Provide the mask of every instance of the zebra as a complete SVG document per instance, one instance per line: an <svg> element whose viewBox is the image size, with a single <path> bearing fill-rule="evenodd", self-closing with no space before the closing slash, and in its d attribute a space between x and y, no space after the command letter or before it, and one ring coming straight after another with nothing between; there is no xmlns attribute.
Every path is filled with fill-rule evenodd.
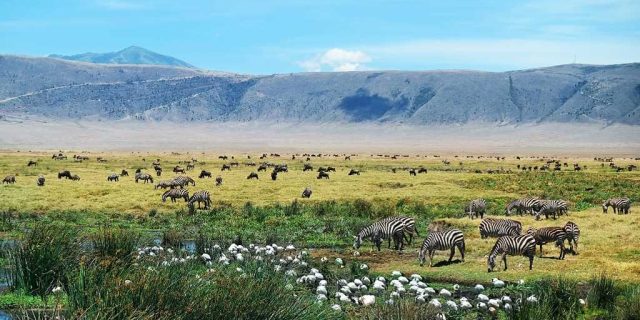
<svg viewBox="0 0 640 320"><path fill-rule="evenodd" d="M246 179L259 179L258 174L254 172L251 172L247 177Z"/></svg>
<svg viewBox="0 0 640 320"><path fill-rule="evenodd" d="M557 214L560 215L564 214L568 214L568 204L566 201L562 200L540 200L543 206L548 203L549 203L553 204L556 208Z"/></svg>
<svg viewBox="0 0 640 320"><path fill-rule="evenodd" d="M204 209L206 209L210 208L211 203L210 194L208 191L204 190L199 190L201 191L196 191L191 197L188 202L188 207L192 209L194 208L194 203L197 202L198 204L198 209L202 208L201 207L200 203L203 202L204 204Z"/></svg>
<svg viewBox="0 0 640 320"><path fill-rule="evenodd" d="M14 184L16 182L16 178L15 175L9 175L5 177L2 182L3 184L7 183L8 184Z"/></svg>
<svg viewBox="0 0 640 320"><path fill-rule="evenodd" d="M462 262L464 262L465 243L463 233L458 229L451 229L443 232L433 232L428 235L424 241L418 255L420 262L420 266L423 266L425 259L425 254L428 250L429 262L429 267L432 267L433 256L436 250L451 250L448 262L450 263L455 253L455 248L457 247L461 255Z"/></svg>
<svg viewBox="0 0 640 320"><path fill-rule="evenodd" d="M487 218L482 220L479 227L480 231L480 236L482 239L490 237L515 236L519 235L522 231L522 224L518 221L507 219L499 219Z"/></svg>
<svg viewBox="0 0 640 320"><path fill-rule="evenodd" d="M157 176L160 177L162 173L162 168L159 166L154 166L154 170L155 170Z"/></svg>
<svg viewBox="0 0 640 320"><path fill-rule="evenodd" d="M529 258L529 270L532 270L536 247L536 242L533 236L529 235L520 235L518 236L503 236L498 238L489 255L487 263L488 263L488 272L492 272L496 264L495 260L497 255L502 255L502 259L504 263L504 271L507 271L507 262L506 255L522 255Z"/></svg>
<svg viewBox="0 0 640 320"><path fill-rule="evenodd" d="M380 220L364 228L354 237L355 241L353 246L355 250L359 249L364 239L370 236L372 241L379 251L381 250L381 245L383 239L393 239L395 249L400 251L403 247L403 237L404 223L400 220L394 218L396 217L391 217Z"/></svg>
<svg viewBox="0 0 640 320"><path fill-rule="evenodd" d="M407 244L411 244L413 239L414 235L419 236L419 234L416 226L415 219L410 217L399 216L397 217L391 217L399 220L403 223L404 227L404 232L406 232L407 233L403 234L404 238L407 242ZM407 237L408 234L408 239ZM390 248L390 243L389 246Z"/></svg>
<svg viewBox="0 0 640 320"><path fill-rule="evenodd" d="M172 189L178 186L178 184L174 181L176 180L165 180L163 181L159 181L154 187L154 189L164 189L168 188Z"/></svg>
<svg viewBox="0 0 640 320"><path fill-rule="evenodd" d="M190 184L193 186L195 186L195 182L191 177L181 175L173 179L174 183L182 188Z"/></svg>
<svg viewBox="0 0 640 320"><path fill-rule="evenodd" d="M515 209L517 214L523 215L523 213L528 213L532 214L539 209L542 205L541 200L534 198L524 198L518 199L513 201L507 205L506 210L506 215L511 215L512 210Z"/></svg>
<svg viewBox="0 0 640 320"><path fill-rule="evenodd" d="M608 212L608 208L610 205L613 209L613 213L615 213L622 214L620 213L628 214L630 209L631 204L631 200L629 198L623 197L625 198L612 198L605 201L602 206L603 210L603 214Z"/></svg>
<svg viewBox="0 0 640 320"><path fill-rule="evenodd" d="M468 215L470 219L477 218L478 214L482 220L486 211L486 202L485 200L480 198L481 199L477 199L473 200L466 206L465 211Z"/></svg>
<svg viewBox="0 0 640 320"><path fill-rule="evenodd" d="M162 196L162 202L165 202L167 197L171 198L171 202L176 202L177 197L178 198L183 198L187 203L189 200L189 195L187 190L185 189L170 189L166 191L165 191Z"/></svg>
<svg viewBox="0 0 640 320"><path fill-rule="evenodd" d="M553 220L557 219L557 215L561 212L561 208L558 203L554 200L543 200L542 202L542 206L539 210L534 213L536 220L540 220L541 214L544 214L546 219L548 219L551 214L553 215Z"/></svg>
<svg viewBox="0 0 640 320"><path fill-rule="evenodd" d="M482 220L479 226L480 233L482 238L492 237L511 236L519 236L522 230L522 226L520 222L514 220L506 219L499 219L487 218Z"/></svg>
<svg viewBox="0 0 640 320"><path fill-rule="evenodd" d="M137 173L135 176L135 181L137 184L139 180L143 180L145 183L149 183L147 182L153 183L153 178L151 175L144 173Z"/></svg>
<svg viewBox="0 0 640 320"><path fill-rule="evenodd" d="M312 190L308 187L304 189L302 193L302 198L310 198L312 194Z"/></svg>
<svg viewBox="0 0 640 320"><path fill-rule="evenodd" d="M107 177L107 181L117 181L115 182L119 181L119 176L116 174L114 173L112 174Z"/></svg>
<svg viewBox="0 0 640 320"><path fill-rule="evenodd" d="M218 186L222 185L223 181L223 178L221 176L217 176L215 180L216 182L216 186Z"/></svg>
<svg viewBox="0 0 640 320"><path fill-rule="evenodd" d="M563 260L565 253L564 242L567 237L565 230L561 227L545 227L538 229L531 227L527 230L527 234L531 235L535 238L536 243L540 248L540 258L543 254L542 246L547 243L551 242L555 242L555 245L560 248L559 260Z"/></svg>
<svg viewBox="0 0 640 320"><path fill-rule="evenodd" d="M580 234L580 230L578 226L578 225L571 221L568 221L563 228L566 233L566 236L569 243L571 252L575 255L576 253L577 255L578 242Z"/></svg>
<svg viewBox="0 0 640 320"><path fill-rule="evenodd" d="M39 175L36 181L37 181L37 186L44 186L45 182L45 177L43 175Z"/></svg>

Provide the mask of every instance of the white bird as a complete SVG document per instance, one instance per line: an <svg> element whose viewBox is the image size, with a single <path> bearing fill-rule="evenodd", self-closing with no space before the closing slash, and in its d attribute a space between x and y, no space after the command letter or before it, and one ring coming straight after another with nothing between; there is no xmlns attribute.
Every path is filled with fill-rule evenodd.
<svg viewBox="0 0 640 320"><path fill-rule="evenodd" d="M425 292L429 293L430 294L436 294L436 293L435 289L431 288L432 287L427 287L426 289L425 287Z"/></svg>
<svg viewBox="0 0 640 320"><path fill-rule="evenodd" d="M511 303L512 301L512 300L508 295L507 297L506 295L502 297L502 302L505 303Z"/></svg>
<svg viewBox="0 0 640 320"><path fill-rule="evenodd" d="M478 294L477 296L477 300L478 300L482 302L487 302L489 301L489 297L483 294Z"/></svg>
<svg viewBox="0 0 640 320"><path fill-rule="evenodd" d="M321 280L325 279L324 278L324 277L320 272L316 272L314 275L316 279Z"/></svg>
<svg viewBox="0 0 640 320"><path fill-rule="evenodd" d="M504 308L504 310L509 311L513 310L512 309L512 308L511 304L507 303L505 303Z"/></svg>
<svg viewBox="0 0 640 320"><path fill-rule="evenodd" d="M477 308L480 309L487 309L487 305L483 302L479 302L477 305Z"/></svg>
<svg viewBox="0 0 640 320"><path fill-rule="evenodd" d="M403 287L396 287L396 292L398 292L400 294L404 294L406 293L406 289Z"/></svg>
<svg viewBox="0 0 640 320"><path fill-rule="evenodd" d="M477 284L474 288L476 292L480 292L485 290L484 286L480 284Z"/></svg>
<svg viewBox="0 0 640 320"><path fill-rule="evenodd" d="M389 305L393 305L395 303L393 299L390 299L384 302Z"/></svg>
<svg viewBox="0 0 640 320"><path fill-rule="evenodd" d="M439 293L441 295L448 298L452 296L451 292L445 289L441 289Z"/></svg>
<svg viewBox="0 0 640 320"><path fill-rule="evenodd" d="M496 299L490 299L487 303L487 305L491 307L498 308L500 307L500 300Z"/></svg>
<svg viewBox="0 0 640 320"><path fill-rule="evenodd" d="M287 270L285 273L286 276L295 277L297 274L295 270L291 269L292 270Z"/></svg>
<svg viewBox="0 0 640 320"><path fill-rule="evenodd" d="M295 247L294 246L290 244L291 245L286 246L286 250L295 250Z"/></svg>
<svg viewBox="0 0 640 320"><path fill-rule="evenodd" d="M385 290L385 284L382 282L378 280L376 280L373 285L373 288L377 290L377 291L381 291Z"/></svg>
<svg viewBox="0 0 640 320"><path fill-rule="evenodd" d="M471 309L472 307L472 305L466 300L461 300L460 303L460 308L465 309Z"/></svg>
<svg viewBox="0 0 640 320"><path fill-rule="evenodd" d="M345 279L341 279L337 281L337 285L340 286L346 286L348 282Z"/></svg>
<svg viewBox="0 0 640 320"><path fill-rule="evenodd" d="M520 279L518 282L519 285L522 285L526 282L522 279Z"/></svg>
<svg viewBox="0 0 640 320"><path fill-rule="evenodd" d="M587 304L586 303L584 299L579 299L579 303L583 306Z"/></svg>
<svg viewBox="0 0 640 320"><path fill-rule="evenodd" d="M492 279L493 286L497 288L501 288L505 286L505 282L496 278Z"/></svg>
<svg viewBox="0 0 640 320"><path fill-rule="evenodd" d="M363 296L359 298L359 303L364 306L368 306L374 304L375 302L376 297L372 295L363 295Z"/></svg>
<svg viewBox="0 0 640 320"><path fill-rule="evenodd" d="M415 280L420 281L423 279L419 274L412 274L410 277Z"/></svg>
<svg viewBox="0 0 640 320"><path fill-rule="evenodd" d="M489 307L488 311L493 315L495 315L497 311L497 309L493 307Z"/></svg>
<svg viewBox="0 0 640 320"><path fill-rule="evenodd" d="M392 277L398 277L402 276L402 273L399 271L392 271Z"/></svg>
<svg viewBox="0 0 640 320"><path fill-rule="evenodd" d="M400 283L405 284L406 284L410 281L406 278L407 277L401 276L397 279Z"/></svg>
<svg viewBox="0 0 640 320"><path fill-rule="evenodd" d="M358 287L363 285L362 281L360 279L356 279L352 282L357 286L358 286Z"/></svg>
<svg viewBox="0 0 640 320"><path fill-rule="evenodd" d="M397 292L395 291L390 294L390 298L399 298L400 296L401 295Z"/></svg>
<svg viewBox="0 0 640 320"><path fill-rule="evenodd" d="M376 279L376 280L380 281L384 283L386 283L386 279L384 277L380 276Z"/></svg>
<svg viewBox="0 0 640 320"><path fill-rule="evenodd" d="M422 295L417 295L416 297L416 301L421 303L425 303L426 302L426 298L428 298L428 296Z"/></svg>
<svg viewBox="0 0 640 320"><path fill-rule="evenodd" d="M454 284L453 286L453 290L457 292L458 291L460 290L460 285L458 284Z"/></svg>
<svg viewBox="0 0 640 320"><path fill-rule="evenodd" d="M349 302L351 301L348 296L343 294L343 296L342 294L339 298L339 300L342 302Z"/></svg>
<svg viewBox="0 0 640 320"><path fill-rule="evenodd" d="M448 308L452 310L456 311L458 310L458 306L457 305L454 301L450 300L447 300L449 301L445 301L447 302L445 303Z"/></svg>
<svg viewBox="0 0 640 320"><path fill-rule="evenodd" d="M360 252L358 251L354 251L353 254L355 256L360 256Z"/></svg>
<svg viewBox="0 0 640 320"><path fill-rule="evenodd" d="M331 308L335 311L340 311L342 310L340 305L336 304L333 304Z"/></svg>
<svg viewBox="0 0 640 320"><path fill-rule="evenodd" d="M537 303L538 301L538 299L533 295L529 296L526 300L528 301L526 302L533 303Z"/></svg>
<svg viewBox="0 0 640 320"><path fill-rule="evenodd" d="M317 295L318 294L322 294L325 295L327 294L327 290L326 287L322 286L318 286L316 290Z"/></svg>
<svg viewBox="0 0 640 320"><path fill-rule="evenodd" d="M328 261L328 258L327 257L323 257L319 260L324 263Z"/></svg>
<svg viewBox="0 0 640 320"><path fill-rule="evenodd" d="M361 264L360 267L361 270L367 270L369 268L367 264Z"/></svg>
<svg viewBox="0 0 640 320"><path fill-rule="evenodd" d="M319 282L319 286L325 286L329 283L325 280L322 280Z"/></svg>
<svg viewBox="0 0 640 320"><path fill-rule="evenodd" d="M357 290L358 288L358 286L353 282L349 282L347 285L348 288L353 292Z"/></svg>
<svg viewBox="0 0 640 320"><path fill-rule="evenodd" d="M322 294L318 294L317 296L317 300L319 301L323 301L328 299L327 298L326 295Z"/></svg>
<svg viewBox="0 0 640 320"><path fill-rule="evenodd" d="M336 258L335 261L336 264L340 266L343 266L343 260L340 258Z"/></svg>
<svg viewBox="0 0 640 320"><path fill-rule="evenodd" d="M442 306L442 305L439 300L438 300L434 298L435 299L433 299L428 303L431 305L437 308L441 308Z"/></svg>
<svg viewBox="0 0 640 320"><path fill-rule="evenodd" d="M366 276L362 278L362 280L363 284L368 285L371 283L371 280L367 277Z"/></svg>

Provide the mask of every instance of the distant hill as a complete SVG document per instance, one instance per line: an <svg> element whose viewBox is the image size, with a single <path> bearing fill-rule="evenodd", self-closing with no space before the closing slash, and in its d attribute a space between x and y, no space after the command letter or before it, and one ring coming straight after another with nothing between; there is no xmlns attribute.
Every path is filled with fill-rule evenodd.
<svg viewBox="0 0 640 320"><path fill-rule="evenodd" d="M0 56L0 115L62 119L91 119L110 120L131 119L181 121L256 121L323 123L402 123L418 125L484 123L495 125L556 122L565 123L585 122L606 124L619 123L640 125L640 64L602 65L564 65L537 69L503 72L453 71L428 71L420 72L388 71L301 73L254 76L161 66L106 65L65 61L59 59Z"/></svg>
<svg viewBox="0 0 640 320"><path fill-rule="evenodd" d="M168 56L159 54L143 48L135 46L132 46L116 52L102 53L86 53L68 56L53 54L49 55L49 57L61 59L94 63L115 64L136 64L159 65L164 65L182 67L193 68L193 66L181 60Z"/></svg>

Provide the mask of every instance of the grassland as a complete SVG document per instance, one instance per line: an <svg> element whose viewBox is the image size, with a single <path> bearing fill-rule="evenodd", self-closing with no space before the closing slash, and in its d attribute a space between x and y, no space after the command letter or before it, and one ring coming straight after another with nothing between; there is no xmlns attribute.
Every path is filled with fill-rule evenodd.
<svg viewBox="0 0 640 320"><path fill-rule="evenodd" d="M351 258L350 238L361 227L380 217L402 214L416 217L423 237L430 222L440 219L463 230L467 239L467 262L431 268L427 271L442 279L469 281L485 281L492 277L486 273L486 255L494 241L480 239L477 230L478 220L470 220L463 215L463 206L471 199L482 197L489 202L489 216L503 215L505 203L522 195L564 199L572 202L570 216L554 221L536 221L531 217L515 217L526 227L564 224L569 218L582 228L579 255L568 255L565 261L556 261L557 249L545 246L545 259L536 259L534 271L526 271L524 258L511 258L510 270L499 275L505 279L538 278L560 274L579 279L586 279L599 272L608 272L613 278L640 282L640 264L636 259L640 254L637 233L640 217L633 208L630 215L602 214L599 204L608 197L627 196L635 200L640 199L640 175L637 171L617 173L593 159L558 158L570 165L559 172L521 172L516 166L541 166L544 162L537 158L469 158L465 156L401 156L395 159L385 156L364 154L352 156L350 160L335 156L311 157L313 167L332 166L337 170L329 180L317 180L317 172L301 172L306 157L287 155L260 160L258 155L234 155L240 166L221 173L220 166L231 161L218 159L218 154L125 153L83 153L91 158L81 163L73 162L70 151L68 160L52 160L49 153L6 152L0 155L0 175L17 174L17 184L0 186L0 212L4 212L1 226L7 237L19 237L21 227L35 221L61 222L82 227L87 232L106 224L156 231L179 230L180 236L193 239L203 234L229 241L238 235L250 241L288 241L304 246L318 248L314 255L341 256ZM215 208L189 216L184 202L160 202L161 190L155 190L152 185L133 182L133 172L137 167L153 174L151 162L160 158L164 172L161 181L175 177L170 168L192 158L198 158L196 168L186 174L196 179L197 185L189 190L210 190ZM428 270L418 266L415 253L422 239L418 239L402 256L388 250L378 253L365 246L359 258L382 272L398 269L410 271ZM289 172L280 174L277 181L272 181L267 173L261 172L259 180L247 180L246 175L258 168L243 165L250 161L288 164ZM203 169L223 177L224 185L216 187L213 179L197 179L198 172ZM59 170L69 170L82 178L79 182L56 178ZM106 182L108 173L118 173L123 169L129 170L131 176L121 178L120 182ZM411 176L400 167L426 167L429 173ZM300 193L306 186L313 189L312 199L300 199ZM489 169L505 169L514 173L497 174L475 173ZM46 187L37 187L35 180L40 173L47 177ZM632 159L614 159L618 166L638 163ZM361 176L347 176L350 168L360 169ZM580 163L586 170L573 172L572 163ZM38 166L26 167L28 160L38 160ZM108 159L107 163L97 163L96 157ZM440 253L435 259L445 260L446 253ZM450 165L443 164L443 159L450 160Z"/></svg>

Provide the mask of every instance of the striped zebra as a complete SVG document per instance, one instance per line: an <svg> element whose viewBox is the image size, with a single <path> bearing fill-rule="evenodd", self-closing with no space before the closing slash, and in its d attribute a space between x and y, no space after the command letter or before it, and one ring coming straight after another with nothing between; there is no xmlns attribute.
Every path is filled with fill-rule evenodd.
<svg viewBox="0 0 640 320"><path fill-rule="evenodd" d="M433 256L436 250L450 250L450 256L448 261L450 263L455 253L456 246L461 254L462 262L464 262L465 244L463 233L458 229L451 229L443 232L433 232L428 235L424 241L418 255L420 261L420 265L423 266L425 259L425 254L428 250L429 262L429 266L432 267Z"/></svg>
<svg viewBox="0 0 640 320"><path fill-rule="evenodd" d="M529 258L529 269L532 270L536 247L536 242L533 236L529 235L520 235L518 236L503 236L498 238L489 255L488 260L488 272L492 272L496 264L495 260L497 255L502 255L502 259L504 263L504 271L507 271L507 262L506 255L522 255Z"/></svg>
<svg viewBox="0 0 640 320"><path fill-rule="evenodd" d="M578 242L580 235L580 230L578 226L578 225L573 222L569 221L570 222L567 222L563 228L566 233L567 239L569 243L571 252L575 255L576 253L577 255Z"/></svg>
<svg viewBox="0 0 640 320"><path fill-rule="evenodd" d="M182 188L190 184L193 186L195 186L195 181L191 178L187 176L182 176L182 175L173 179L173 180L177 186L179 186Z"/></svg>
<svg viewBox="0 0 640 320"><path fill-rule="evenodd" d="M562 200L539 200L542 202L542 206L543 206L548 203L552 203L556 208L557 214L560 215L564 214L568 214L568 204L566 201Z"/></svg>
<svg viewBox="0 0 640 320"><path fill-rule="evenodd" d="M545 227L537 229L530 227L526 233L534 237L536 243L540 248L540 258L543 254L543 250L542 246L547 243L554 242L556 246L560 248L560 253L559 258L560 260L564 259L565 251L564 243L567 238L567 235L563 227Z"/></svg>
<svg viewBox="0 0 640 320"><path fill-rule="evenodd" d="M520 235L522 230L522 226L520 222L514 220L506 219L499 219L487 218L483 219L479 226L481 238L493 237L510 236L516 236Z"/></svg>
<svg viewBox="0 0 640 320"><path fill-rule="evenodd" d="M173 180L162 180L164 181L160 181L153 187L156 189L164 189L168 188L172 189L178 186L178 184Z"/></svg>
<svg viewBox="0 0 640 320"><path fill-rule="evenodd" d="M199 190L201 191L196 191L191 197L188 202L188 207L193 209L194 207L194 203L197 202L198 204L198 209L202 208L201 207L201 202L205 203L204 204L204 209L206 209L210 208L211 203L210 194L208 191L204 190Z"/></svg>
<svg viewBox="0 0 640 320"><path fill-rule="evenodd" d="M354 237L355 241L353 246L355 250L359 249L364 239L370 237L372 241L379 251L381 250L381 246L383 239L393 239L396 250L402 250L403 246L404 228L404 223L400 220L394 218L396 217L390 217L378 221L364 228Z"/></svg>
<svg viewBox="0 0 640 320"><path fill-rule="evenodd" d="M544 200L543 199L541 208L534 213L536 220L539 220L542 214L544 214L546 219L548 219L549 215L553 215L553 220L557 219L557 217L562 211L561 203L560 203L556 200Z"/></svg>
<svg viewBox="0 0 640 320"><path fill-rule="evenodd" d="M608 212L608 208L610 205L613 209L613 213L623 214L628 214L630 209L631 204L631 200L629 198L623 197L625 198L612 198L605 201L602 206L603 208L603 213L607 213Z"/></svg>
<svg viewBox="0 0 640 320"><path fill-rule="evenodd" d="M185 189L170 189L166 191L165 191L162 196L162 202L166 202L166 199L169 198L171 199L171 202L176 202L176 199L181 198L183 198L187 203L189 200L189 195L187 190Z"/></svg>
<svg viewBox="0 0 640 320"><path fill-rule="evenodd" d="M542 205L541 201L536 198L524 198L518 199L513 201L507 205L506 210L506 215L510 215L515 208L516 213L523 215L523 213L528 213L532 214L539 209Z"/></svg>
<svg viewBox="0 0 640 320"><path fill-rule="evenodd" d="M409 245L411 244L414 236L419 236L419 234L416 225L415 219L410 217L399 216L394 218L400 220L403 224L404 225L403 236L404 240L406 240ZM408 234L408 239L407 237Z"/></svg>
<svg viewBox="0 0 640 320"><path fill-rule="evenodd" d="M143 180L146 183L151 182L149 183L153 183L153 178L151 175L144 173L136 173L135 177L135 181L137 184L139 180Z"/></svg>
<svg viewBox="0 0 640 320"><path fill-rule="evenodd" d="M479 214L481 219L483 218L486 211L486 202L485 200L480 198L481 199L476 199L471 201L465 208L465 211L468 215L470 219L477 218Z"/></svg>

